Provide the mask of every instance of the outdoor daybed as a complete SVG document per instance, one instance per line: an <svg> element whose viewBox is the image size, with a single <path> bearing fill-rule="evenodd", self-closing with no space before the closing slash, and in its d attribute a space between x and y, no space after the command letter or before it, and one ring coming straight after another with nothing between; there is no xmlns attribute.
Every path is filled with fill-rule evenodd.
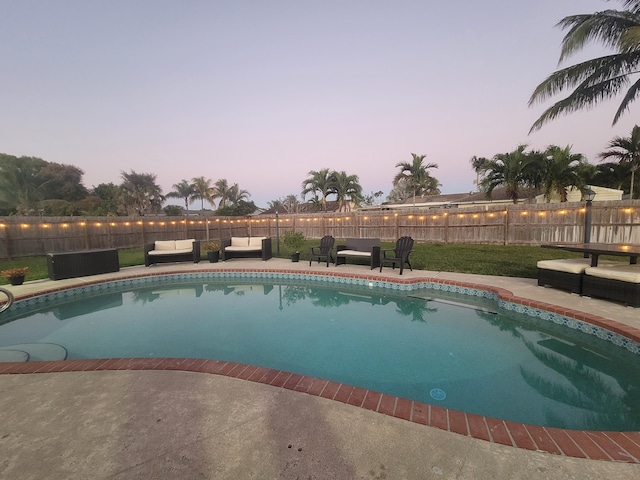
<svg viewBox="0 0 640 480"><path fill-rule="evenodd" d="M271 239L267 237L232 237L229 239L223 239L221 244L222 248L222 254L225 261L232 258L255 257L260 258L264 261L268 260L272 258L272 250Z"/></svg>
<svg viewBox="0 0 640 480"><path fill-rule="evenodd" d="M626 264L622 265L589 267L585 269L582 293L585 296L601 298L614 301L621 302L633 307L640 307L640 265L636 264Z"/></svg>
<svg viewBox="0 0 640 480"><path fill-rule="evenodd" d="M564 290L581 295L583 287L583 280L586 269L591 265L591 258L571 258L567 259L543 260L537 262L537 280L538 286L549 286L555 288ZM600 266L611 266L621 264L621 262L607 261L600 261Z"/></svg>
<svg viewBox="0 0 640 480"><path fill-rule="evenodd" d="M191 261L197 263L201 260L200 253L200 241L193 239L187 239L183 240L160 240L150 244L145 245L144 253L145 257L145 267L155 263L165 263Z"/></svg>
<svg viewBox="0 0 640 480"><path fill-rule="evenodd" d="M335 265L346 264L347 258L356 259L364 259L369 261L371 269L380 267L380 238L349 238L345 240L345 245L336 245L336 258Z"/></svg>

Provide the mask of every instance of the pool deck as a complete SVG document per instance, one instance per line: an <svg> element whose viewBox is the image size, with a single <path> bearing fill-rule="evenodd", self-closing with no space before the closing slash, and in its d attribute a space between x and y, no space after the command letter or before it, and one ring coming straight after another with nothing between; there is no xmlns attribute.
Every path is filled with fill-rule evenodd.
<svg viewBox="0 0 640 480"><path fill-rule="evenodd" d="M0 478L25 479L118 479L122 478L223 479L267 478L304 479L497 479L574 479L635 478L640 476L640 432L606 434L534 428L503 422L494 425L487 419L442 410L385 396L375 398L373 393L325 381L241 365L202 360L144 359L136 360L99 360L0 364L0 412ZM158 273L229 269L247 270L310 271L315 273L364 276L409 281L421 278L494 289L502 295L521 298L523 303L563 312L569 310L640 340L640 310L537 286L535 280L438 272L405 270L403 275L386 267L382 274L365 266L343 265L338 267L275 259L264 262L253 259L236 259L215 264L205 262L126 268L117 273L57 281L40 280L9 288L17 298L109 279Z"/></svg>

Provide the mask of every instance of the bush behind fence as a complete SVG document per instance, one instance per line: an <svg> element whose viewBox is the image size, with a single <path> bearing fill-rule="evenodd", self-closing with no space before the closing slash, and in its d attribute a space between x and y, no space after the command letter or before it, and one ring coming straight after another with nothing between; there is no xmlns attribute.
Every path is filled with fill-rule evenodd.
<svg viewBox="0 0 640 480"><path fill-rule="evenodd" d="M447 209L422 209L321 213L289 215L262 215L247 217L33 217L0 217L0 258L7 258L91 249L140 247L156 240L195 238L201 240L210 239L221 239L233 236L281 236L285 230L301 231L308 239L318 239L325 235L331 235L338 239L357 237L372 237L391 242L406 234L419 242L446 243L471 243L533 245L554 242L579 243L584 239L586 209L584 203L554 203ZM619 244L640 244L640 200L599 202L592 206L591 242Z"/></svg>

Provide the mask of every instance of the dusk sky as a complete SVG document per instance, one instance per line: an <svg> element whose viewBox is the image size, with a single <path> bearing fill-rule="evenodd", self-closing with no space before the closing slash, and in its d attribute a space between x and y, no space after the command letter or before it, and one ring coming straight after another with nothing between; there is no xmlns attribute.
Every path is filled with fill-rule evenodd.
<svg viewBox="0 0 640 480"><path fill-rule="evenodd" d="M593 164L612 136L628 136L635 122L636 102L615 128L610 125L619 101L609 101L590 111L562 117L529 136L531 125L551 102L529 108L527 104L534 87L557 68L563 32L554 25L566 15L622 8L620 2L599 0L499 0L456 2L421 0L371 1L298 1L31 0L0 0L0 152L17 156L33 156L82 168L87 188L106 182L121 183L120 171L153 172L166 195L179 180L202 176L238 183L258 206L289 194L299 195L308 171L328 168L358 175L364 192L390 192L397 162L410 161L413 152L440 166L430 172L441 182L443 194L476 190L470 158L512 151L522 142L540 150L550 144L569 145ZM606 52L592 47L585 54L569 59L565 66Z"/></svg>

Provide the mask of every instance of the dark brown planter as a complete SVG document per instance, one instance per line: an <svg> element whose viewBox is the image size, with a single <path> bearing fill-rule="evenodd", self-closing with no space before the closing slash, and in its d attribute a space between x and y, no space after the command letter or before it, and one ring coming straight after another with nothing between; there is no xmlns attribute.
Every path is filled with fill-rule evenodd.
<svg viewBox="0 0 640 480"><path fill-rule="evenodd" d="M299 262L300 258L300 253L298 252L294 253L292 253L291 256L292 262Z"/></svg>
<svg viewBox="0 0 640 480"><path fill-rule="evenodd" d="M217 263L219 260L220 256L220 252L218 251L214 251L212 252L207 252L207 256L210 263Z"/></svg>
<svg viewBox="0 0 640 480"><path fill-rule="evenodd" d="M19 276L8 277L10 278L8 279L11 285L17 286L18 285L22 285L25 279L25 276L23 275Z"/></svg>

